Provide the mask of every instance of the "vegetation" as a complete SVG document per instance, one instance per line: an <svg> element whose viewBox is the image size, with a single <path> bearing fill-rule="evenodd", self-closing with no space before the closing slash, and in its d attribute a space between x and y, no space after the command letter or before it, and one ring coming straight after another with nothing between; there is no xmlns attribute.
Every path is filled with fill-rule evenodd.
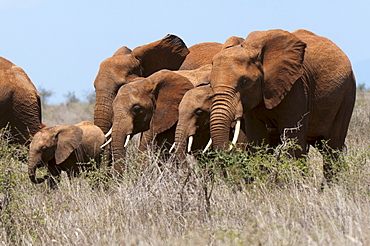
<svg viewBox="0 0 370 246"><path fill-rule="evenodd" d="M139 157L135 150L135 146L131 144L126 162L128 170L123 178L117 179L109 175L109 169L103 168L93 173L85 174L71 182L64 176L57 190L48 190L46 184L34 185L27 178L27 163L28 149L23 146L9 145L6 131L1 132L0 143L0 243L4 245L279 245L370 245L370 171L369 158L370 96L370 91L358 91L357 100L347 139L347 148L342 160L347 168L343 170L334 184L322 190L322 158L315 149L311 149L306 163L288 158L284 149L270 150L263 146L254 154L238 151L229 154L221 153L209 153L199 157L197 161L189 155L183 168L177 168L177 161L171 157L162 159L156 151L149 151ZM84 120L92 120L92 103L72 102L59 105L44 105L44 122L48 125L74 123ZM275 156L266 153L275 151ZM278 150L279 160L275 159Z"/></svg>

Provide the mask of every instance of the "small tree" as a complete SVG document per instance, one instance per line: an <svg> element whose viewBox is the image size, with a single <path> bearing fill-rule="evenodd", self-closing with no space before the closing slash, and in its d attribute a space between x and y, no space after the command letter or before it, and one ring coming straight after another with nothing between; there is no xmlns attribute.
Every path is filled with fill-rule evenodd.
<svg viewBox="0 0 370 246"><path fill-rule="evenodd" d="M96 99L96 95L95 92L91 92L86 94L86 99L89 104L95 104Z"/></svg>
<svg viewBox="0 0 370 246"><path fill-rule="evenodd" d="M64 96L66 99L66 104L77 103L81 102L80 101L75 94L75 92L69 92L65 95Z"/></svg>
<svg viewBox="0 0 370 246"><path fill-rule="evenodd" d="M367 90L366 85L365 83L360 83L357 85L357 89L361 91L363 91Z"/></svg>
<svg viewBox="0 0 370 246"><path fill-rule="evenodd" d="M46 105L46 104L48 100L54 93L53 91L45 89L46 88L41 88L37 91L39 91L40 97L40 98L42 105Z"/></svg>

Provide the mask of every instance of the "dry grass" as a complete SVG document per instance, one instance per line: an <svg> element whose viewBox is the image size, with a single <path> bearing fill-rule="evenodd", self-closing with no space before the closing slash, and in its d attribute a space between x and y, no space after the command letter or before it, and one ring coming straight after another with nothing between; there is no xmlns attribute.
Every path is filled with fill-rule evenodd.
<svg viewBox="0 0 370 246"><path fill-rule="evenodd" d="M369 177L370 173L368 144L370 120L368 106L370 102L370 92L359 92L356 106L347 140L347 151L343 158L349 168L343 172L336 184L321 191L321 157L314 151L310 152L309 164L311 173L306 177L301 177L294 160L284 160L285 167L278 169L285 179L282 183L273 181L276 177L269 174L249 185L240 183L241 179L236 175L226 180L214 167L214 180L205 169L200 169L194 159L189 158L190 169L176 169L174 159L161 159L157 153L153 151L146 154L147 161L138 162L132 145L127 162L130 170L123 179L105 178L103 170L77 179L70 182L65 177L57 190L48 190L45 185L34 185L27 179L25 159L20 158L28 155L26 149L7 145L4 136L0 145L0 204L1 208L0 221L0 244L9 245L370 245L370 200ZM256 160L267 163L275 162L270 158L261 154ZM50 124L61 124L64 118L50 119ZM63 115L76 115L71 107ZM237 164L238 160L236 155L229 158Z"/></svg>
<svg viewBox="0 0 370 246"><path fill-rule="evenodd" d="M66 103L58 105L43 105L42 109L43 119L43 123L48 126L51 126L63 124L76 124L82 121L87 120L93 122L93 115L94 105L89 103L81 102L80 103L70 102L71 103Z"/></svg>

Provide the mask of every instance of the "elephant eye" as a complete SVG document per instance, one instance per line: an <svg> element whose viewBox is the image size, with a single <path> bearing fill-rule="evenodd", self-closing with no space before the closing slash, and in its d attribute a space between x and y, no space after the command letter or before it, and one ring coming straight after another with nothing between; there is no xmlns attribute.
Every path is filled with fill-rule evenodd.
<svg viewBox="0 0 370 246"><path fill-rule="evenodd" d="M44 145L42 148L41 148L42 153L43 152L47 149Z"/></svg>
<svg viewBox="0 0 370 246"><path fill-rule="evenodd" d="M240 78L239 83L242 85L240 86L244 86L243 87L247 85L249 81L249 79L245 77L241 77L243 78Z"/></svg>
<svg viewBox="0 0 370 246"><path fill-rule="evenodd" d="M196 115L198 116L202 114L203 110L198 108L195 112L195 116Z"/></svg>
<svg viewBox="0 0 370 246"><path fill-rule="evenodd" d="M140 113L142 110L141 111L141 106L139 105L134 105L132 109L132 111L136 114Z"/></svg>

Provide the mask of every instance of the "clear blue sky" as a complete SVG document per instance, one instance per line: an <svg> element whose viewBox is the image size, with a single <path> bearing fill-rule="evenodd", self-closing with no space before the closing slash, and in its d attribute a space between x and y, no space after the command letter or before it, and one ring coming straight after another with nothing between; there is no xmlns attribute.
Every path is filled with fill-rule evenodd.
<svg viewBox="0 0 370 246"><path fill-rule="evenodd" d="M280 29L291 31L303 28L332 40L348 55L353 65L358 84L365 83L370 89L370 1L366 0L343 1L339 0L297 0L293 1L281 0L264 0L260 1L238 0L186 0L182 1L164 0L108 0L102 1L81 0L0 0L0 55L24 69L38 89L42 88L54 92L48 103L63 103L68 92L75 92L77 97L84 99L86 94L94 92L93 83L101 62L112 55L120 47L127 46L131 49L160 39L169 33L179 35L188 46L203 42L223 42L230 36L246 37L251 31L259 30Z"/></svg>

